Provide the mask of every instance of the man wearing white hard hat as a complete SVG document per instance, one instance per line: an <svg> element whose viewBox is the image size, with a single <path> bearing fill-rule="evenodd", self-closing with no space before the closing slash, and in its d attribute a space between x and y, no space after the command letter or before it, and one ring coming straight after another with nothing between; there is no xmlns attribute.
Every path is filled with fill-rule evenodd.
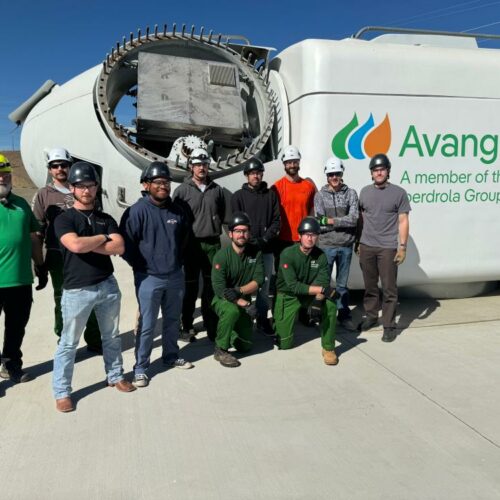
<svg viewBox="0 0 500 500"><path fill-rule="evenodd" d="M349 303L348 280L359 215L358 204L358 197L356 191L345 184L343 178L345 168L343 162L335 157L329 157L324 166L327 183L315 194L314 203L316 217L320 223L322 232L319 238L319 245L327 257L330 277L335 263L336 271L336 288L338 296L337 301L338 323L346 329L353 331L355 327L352 321Z"/></svg>
<svg viewBox="0 0 500 500"><path fill-rule="evenodd" d="M68 151L63 148L57 147L51 149L47 156L47 166L51 181L45 186L39 189L33 199L32 206L33 212L41 227L40 236L45 244L46 250L45 263L49 271L53 287L54 299L54 333L60 338L63 328L63 324L61 308L61 303L63 280L63 260L60 246L54 230L54 222L57 216L74 205L74 197L70 190L68 180L69 169L74 161ZM84 337L89 352L102 354L102 345L101 336L95 313L92 312L87 322Z"/></svg>
<svg viewBox="0 0 500 500"><path fill-rule="evenodd" d="M281 225L276 262L279 262L279 253L285 248L292 245L299 240L299 236L297 228L302 220L307 216L313 213L314 196L316 188L313 182L308 179L301 178L299 174L300 168L301 154L297 147L291 145L284 148L281 158L284 166L285 175L272 186L278 197L280 208Z"/></svg>
<svg viewBox="0 0 500 500"><path fill-rule="evenodd" d="M200 272L203 279L203 287L201 295L201 311L208 338L215 341L218 318L211 306L214 295L211 279L211 273L212 261L216 253L221 247L220 237L226 212L226 204L223 189L209 178L210 157L205 149L198 148L193 150L188 160L191 176L185 179L183 183L176 188L172 198L182 204L188 216L192 231L192 237L189 242L184 258L185 288L181 320L182 326L180 340L188 342L194 340L195 331L193 327L195 305L198 294L198 287Z"/></svg>

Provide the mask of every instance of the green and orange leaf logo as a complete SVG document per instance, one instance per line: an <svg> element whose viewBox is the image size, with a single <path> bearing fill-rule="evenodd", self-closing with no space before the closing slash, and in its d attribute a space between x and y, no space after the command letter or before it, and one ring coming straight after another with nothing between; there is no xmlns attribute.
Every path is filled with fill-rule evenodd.
<svg viewBox="0 0 500 500"><path fill-rule="evenodd" d="M381 153L387 153L391 144L391 127L388 113L382 122L376 126L374 120L372 112L368 119L360 126L355 112L353 118L339 131L335 135L332 140L331 147L334 155L341 159L346 160L350 158L361 160L375 155Z"/></svg>

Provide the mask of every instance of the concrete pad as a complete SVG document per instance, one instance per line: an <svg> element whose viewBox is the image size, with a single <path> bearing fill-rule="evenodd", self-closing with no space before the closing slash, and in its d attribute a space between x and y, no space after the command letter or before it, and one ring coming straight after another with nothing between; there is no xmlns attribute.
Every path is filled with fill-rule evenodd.
<svg viewBox="0 0 500 500"><path fill-rule="evenodd" d="M256 331L254 351L242 359L242 367L228 370L213 360L213 345L202 333L197 343L181 344L181 355L196 364L193 370L165 369L158 360L161 356L159 338L153 353L151 386L126 395L106 386L102 358L88 355L82 343L73 382L77 411L69 414L56 413L51 391L52 358L55 348L52 320L51 289L35 293L35 302L23 348L25 367L38 376L33 382L17 385L0 381L0 471L2 499L60 498L123 499L179 498L198 499L402 499L495 499L500 497L500 451L498 365L500 346L500 296L445 301L405 300L400 306L402 331L394 343L381 343L381 328L360 335L339 329L340 364L334 368L323 365L317 329L296 326L296 349L279 352L268 339ZM130 371L134 361L132 332L136 310L131 272L121 260L114 259L123 296L121 321L125 369Z"/></svg>

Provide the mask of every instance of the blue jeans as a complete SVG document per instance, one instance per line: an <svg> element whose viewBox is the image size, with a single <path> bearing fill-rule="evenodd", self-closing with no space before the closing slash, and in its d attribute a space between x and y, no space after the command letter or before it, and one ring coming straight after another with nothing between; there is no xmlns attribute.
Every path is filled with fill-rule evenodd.
<svg viewBox="0 0 500 500"><path fill-rule="evenodd" d="M177 359L179 350L177 342L179 331L179 326L184 294L185 284L183 271L179 268L179 271L168 278L162 278L137 272L134 273L135 287L140 313L139 326L137 332L135 350L136 363L134 367L135 374L143 374L150 365L150 359L153 346L155 326L161 307L162 315L162 359L167 363Z"/></svg>
<svg viewBox="0 0 500 500"><path fill-rule="evenodd" d="M61 305L63 318L63 328L60 341L55 354L53 377L53 392L56 399L67 397L72 393L71 383L73 374L76 351L82 334L92 310L94 309L101 333L104 362L108 383L116 383L123 379L123 364L121 352L121 340L119 336L119 322L121 294L118 285L113 275L98 284L77 289L63 290Z"/></svg>
<svg viewBox="0 0 500 500"><path fill-rule="evenodd" d="M351 315L349 307L349 292L347 286L352 256L352 246L348 247L323 247L321 248L326 255L329 267L329 275L331 276L334 263L336 267L336 289L339 296L337 300L338 318L340 320L350 319Z"/></svg>
<svg viewBox="0 0 500 500"><path fill-rule="evenodd" d="M263 253L262 255L263 259L265 280L260 290L257 295L256 302L256 306L258 313L258 320L262 320L267 318L268 312L270 306L269 301L269 290L270 282L273 270L274 257L272 253Z"/></svg>

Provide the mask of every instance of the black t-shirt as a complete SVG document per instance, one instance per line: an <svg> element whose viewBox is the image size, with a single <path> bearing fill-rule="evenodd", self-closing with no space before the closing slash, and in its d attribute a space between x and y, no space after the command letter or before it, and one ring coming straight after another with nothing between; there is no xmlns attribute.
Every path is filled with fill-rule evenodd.
<svg viewBox="0 0 500 500"><path fill-rule="evenodd" d="M99 254L94 252L82 253L73 253L60 244L63 255L64 263L63 273L64 277L63 288L68 289L75 289L97 284L108 278L114 271L110 256ZM79 236L92 236L100 234L107 234L120 233L117 224L110 215L93 210L79 210L71 208L58 216L54 223L55 232L58 239L68 233L75 233Z"/></svg>

